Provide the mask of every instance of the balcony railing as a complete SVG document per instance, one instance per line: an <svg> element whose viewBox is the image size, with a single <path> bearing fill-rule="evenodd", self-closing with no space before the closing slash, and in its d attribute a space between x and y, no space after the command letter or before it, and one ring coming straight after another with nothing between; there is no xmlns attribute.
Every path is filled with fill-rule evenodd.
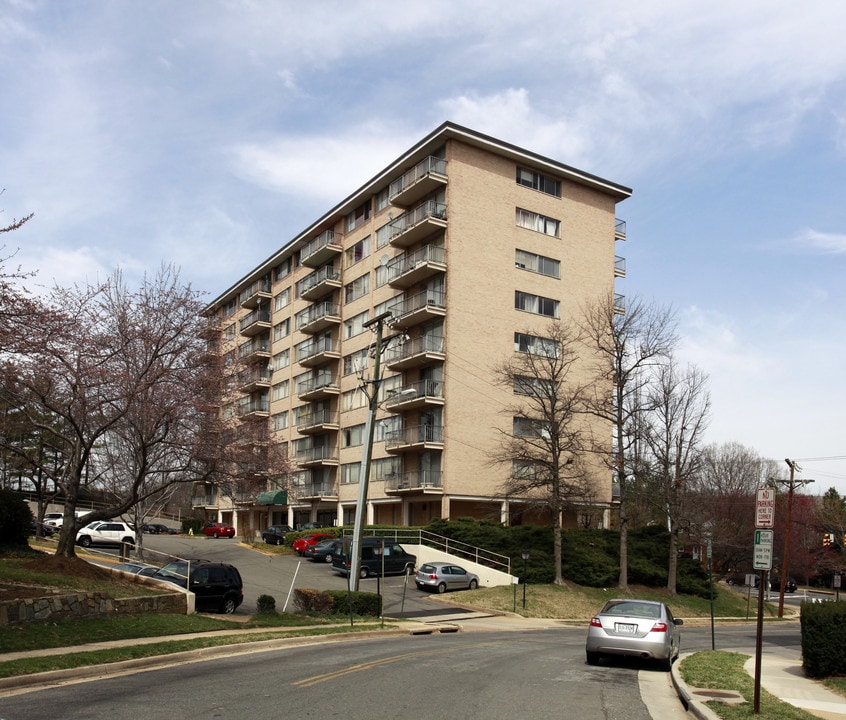
<svg viewBox="0 0 846 720"><path fill-rule="evenodd" d="M337 452L335 448L328 446L320 446L300 450L293 455L293 460L300 464L320 463L325 461L332 462L337 462Z"/></svg>
<svg viewBox="0 0 846 720"><path fill-rule="evenodd" d="M615 239L626 240L626 221L620 219L616 219L615 226Z"/></svg>
<svg viewBox="0 0 846 720"><path fill-rule="evenodd" d="M241 334L254 334L270 327L271 319L271 313L269 309L258 309L253 311L239 321L239 330Z"/></svg>
<svg viewBox="0 0 846 720"><path fill-rule="evenodd" d="M414 366L415 361L423 362L433 359L442 359L444 354L444 336L426 335L399 345L391 345L385 352L385 362L392 369L401 369Z"/></svg>
<svg viewBox="0 0 846 720"><path fill-rule="evenodd" d="M325 409L303 414L297 418L296 426L298 432L302 433L307 431L311 428L324 428L327 426L338 426L339 422L339 417L338 412Z"/></svg>
<svg viewBox="0 0 846 720"><path fill-rule="evenodd" d="M250 340L239 345L238 350L238 355L240 359L244 360L255 354L260 355L265 355L269 356L270 352L270 344L269 340L258 341L254 340Z"/></svg>
<svg viewBox="0 0 846 720"><path fill-rule="evenodd" d="M326 230L308 243L300 250L300 264L310 267L318 267L324 264L332 257L342 252L341 235L332 230Z"/></svg>
<svg viewBox="0 0 846 720"><path fill-rule="evenodd" d="M337 482L318 482L316 483L309 483L297 488L297 495L299 499L314 497L314 498L323 497L338 497Z"/></svg>
<svg viewBox="0 0 846 720"><path fill-rule="evenodd" d="M238 373L237 378L237 385L243 392L245 388L261 385L269 384L271 377L270 369L266 366L262 365Z"/></svg>
<svg viewBox="0 0 846 720"><path fill-rule="evenodd" d="M385 440L385 446L386 450L408 447L443 443L443 425L425 424L388 433Z"/></svg>
<svg viewBox="0 0 846 720"><path fill-rule="evenodd" d="M307 276L297 283L297 289L299 296L305 299L313 299L314 295L319 294L324 290L331 288L340 286L340 274L337 269L330 265L326 265Z"/></svg>
<svg viewBox="0 0 846 720"><path fill-rule="evenodd" d="M447 160L430 155L391 183L389 187L389 198L393 204L407 205L430 193L446 183L446 172Z"/></svg>
<svg viewBox="0 0 846 720"><path fill-rule="evenodd" d="M424 379L415 383L390 392L385 402L386 408L401 406L416 406L424 405L433 400L443 401L443 384L442 380Z"/></svg>
<svg viewBox="0 0 846 720"><path fill-rule="evenodd" d="M272 293L271 282L268 280L262 279L257 281L240 293L239 300L240 304L244 307L254 306L264 298L270 298Z"/></svg>
<svg viewBox="0 0 846 720"><path fill-rule="evenodd" d="M191 503L193 507L208 506L213 506L217 505L217 495L213 494L196 495L192 496Z"/></svg>
<svg viewBox="0 0 846 720"><path fill-rule="evenodd" d="M296 315L296 326L298 330L305 332L317 332L334 324L340 323L340 312L339 305L328 301L314 305L301 312Z"/></svg>
<svg viewBox="0 0 846 720"><path fill-rule="evenodd" d="M339 390L336 379L329 373L315 376L297 383L297 394L302 397L303 396L323 390L323 391L330 390L335 392L339 392Z"/></svg>
<svg viewBox="0 0 846 720"><path fill-rule="evenodd" d="M422 471L420 472L403 472L397 473L393 476L386 477L384 489L389 492L394 491L425 489L435 488L441 489L443 485L442 471Z"/></svg>
<svg viewBox="0 0 846 720"><path fill-rule="evenodd" d="M625 277L626 273L626 261L624 257L619 256L615 256L614 264L614 268L615 276L620 277Z"/></svg>
<svg viewBox="0 0 846 720"><path fill-rule="evenodd" d="M626 307L625 296L620 294L614 294L614 312L620 314L624 314L626 311Z"/></svg>
<svg viewBox="0 0 846 720"><path fill-rule="evenodd" d="M298 362L302 362L321 354L333 352L334 345L332 337L323 337L303 343L297 346L296 350Z"/></svg>
<svg viewBox="0 0 846 720"><path fill-rule="evenodd" d="M446 252L444 247L429 244L422 247L410 253L403 253L388 263L387 268L387 280L395 287L408 287L418 283L434 275L446 271Z"/></svg>
<svg viewBox="0 0 846 720"><path fill-rule="evenodd" d="M399 216L387 225L387 242L400 246L406 247L413 244L432 232L446 226L447 212L446 203L429 200L422 203L413 209Z"/></svg>
<svg viewBox="0 0 846 720"><path fill-rule="evenodd" d="M252 414L265 414L269 412L269 402L267 398L260 398L256 399L251 399L247 402L239 403L237 406L237 414L241 417Z"/></svg>
<svg viewBox="0 0 846 720"><path fill-rule="evenodd" d="M426 290L392 304L388 309L392 312L393 318L392 322L394 327L408 327L438 317L443 317L446 311L445 302L445 293L441 291Z"/></svg>

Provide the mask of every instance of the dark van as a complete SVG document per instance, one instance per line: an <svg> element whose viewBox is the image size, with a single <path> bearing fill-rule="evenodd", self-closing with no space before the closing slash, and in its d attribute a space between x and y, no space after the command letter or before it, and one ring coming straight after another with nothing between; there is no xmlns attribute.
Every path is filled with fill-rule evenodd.
<svg viewBox="0 0 846 720"><path fill-rule="evenodd" d="M362 537L361 562L359 573L359 578L365 578L371 576L397 574L413 574L416 562L416 556L408 553L404 549L397 541L389 538L375 537ZM332 564L333 568L343 575L348 575L351 567L350 550L352 539L348 537L343 539L343 546L338 554L334 555Z"/></svg>

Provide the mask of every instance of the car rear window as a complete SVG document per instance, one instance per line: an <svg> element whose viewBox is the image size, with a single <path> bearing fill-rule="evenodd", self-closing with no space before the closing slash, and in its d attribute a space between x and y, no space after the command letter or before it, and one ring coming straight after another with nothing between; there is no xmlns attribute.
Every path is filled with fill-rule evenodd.
<svg viewBox="0 0 846 720"><path fill-rule="evenodd" d="M436 569L434 565L428 564L423 564L420 568L420 572L425 573L432 573L436 571Z"/></svg>

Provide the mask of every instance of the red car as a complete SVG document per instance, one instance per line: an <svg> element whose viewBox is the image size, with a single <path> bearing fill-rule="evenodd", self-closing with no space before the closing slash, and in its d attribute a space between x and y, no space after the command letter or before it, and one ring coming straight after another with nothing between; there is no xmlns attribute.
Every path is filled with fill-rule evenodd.
<svg viewBox="0 0 846 720"><path fill-rule="evenodd" d="M235 534L235 529L232 527L220 522L208 522L204 528L204 534L207 536L216 538L221 537L232 538Z"/></svg>
<svg viewBox="0 0 846 720"><path fill-rule="evenodd" d="M308 547L316 544L326 539L334 538L334 535L326 533L313 533L294 540L292 546L293 550L300 555L304 555Z"/></svg>

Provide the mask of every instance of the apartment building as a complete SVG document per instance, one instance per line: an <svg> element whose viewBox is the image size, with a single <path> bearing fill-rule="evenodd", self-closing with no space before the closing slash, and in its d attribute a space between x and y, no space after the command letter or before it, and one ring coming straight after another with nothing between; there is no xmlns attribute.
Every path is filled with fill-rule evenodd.
<svg viewBox="0 0 846 720"><path fill-rule="evenodd" d="M355 516L370 407L364 388L373 388L375 329L381 324L384 338L364 522L421 525L433 518L484 517L510 524L523 521L521 499L502 496L507 469L489 462L500 437L495 429L512 427L502 411L513 399L493 382L493 364L543 343L543 329L552 319L572 316L586 300L614 293L615 278L624 275L624 260L615 254L615 241L625 239L625 224L616 219L616 204L631 195L630 189L450 122L443 124L216 298L207 308L217 347L233 363L231 393L221 401L225 418L268 422L274 441L284 444L296 472L288 485L234 498L223 496L213 484L194 487L194 505L213 519L227 520L248 536L271 524L351 524ZM607 508L612 500L611 473L596 467L596 502ZM610 428L596 427L596 436L610 435Z"/></svg>

